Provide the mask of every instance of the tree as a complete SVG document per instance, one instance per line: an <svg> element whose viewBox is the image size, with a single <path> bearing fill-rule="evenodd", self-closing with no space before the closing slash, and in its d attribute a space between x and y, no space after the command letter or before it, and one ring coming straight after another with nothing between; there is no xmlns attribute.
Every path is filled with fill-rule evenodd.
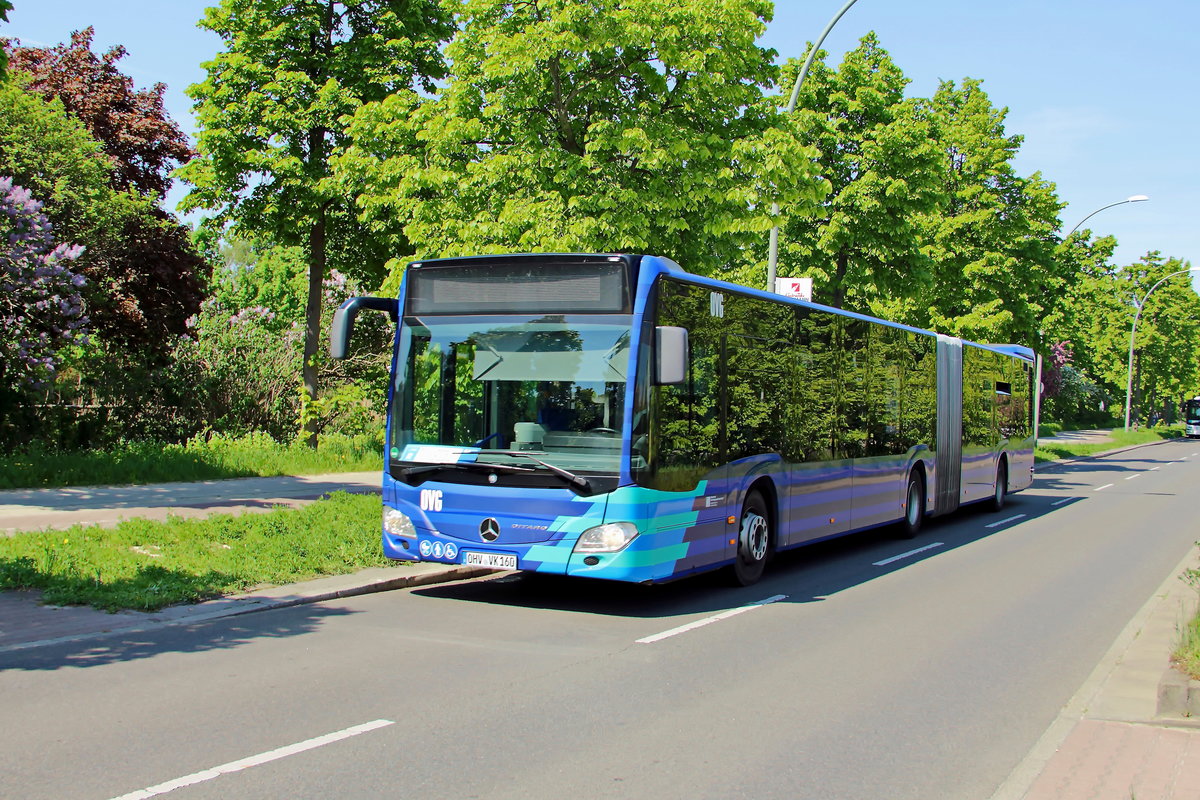
<svg viewBox="0 0 1200 800"><path fill-rule="evenodd" d="M112 185L118 190L133 189L143 195L165 195L170 185L170 171L193 156L184 131L165 113L163 98L166 86L158 82L151 89L136 90L132 79L120 72L116 63L127 54L125 48L118 45L99 57L91 49L95 29L89 27L72 33L70 43L48 48L24 47L17 41L5 41L5 49L10 51L11 69L25 75L24 88L42 97L59 99L68 113L81 121L92 137L100 143L113 164Z"/></svg>
<svg viewBox="0 0 1200 800"><path fill-rule="evenodd" d="M798 98L797 115L803 138L819 149L819 175L831 184L831 192L816 215L793 215L781 228L780 262L786 272L814 277L814 294L819 301L856 310L881 310L878 304L894 297L910 297L931 284L931 261L923 251L917 216L934 211L941 204L941 158L934 139L935 133L926 105L902 97L907 80L874 35L868 33L835 71L818 59L812 65ZM799 69L799 62L790 59L784 70L785 81Z"/></svg>
<svg viewBox="0 0 1200 800"><path fill-rule="evenodd" d="M90 137L80 121L67 114L60 99L45 100L22 89L17 79L0 85L0 174L9 175L45 203L44 210L62 238L86 247L76 267L88 279L86 298L94 331L101 339L162 355L169 346L169 336L183 332L183 322L198 308L208 268L191 246L184 228L155 206L152 197L143 197L134 190L113 187L111 162L98 142Z"/></svg>
<svg viewBox="0 0 1200 800"><path fill-rule="evenodd" d="M13 6L10 0L0 0L0 21L8 22L7 12L12 10ZM8 61L7 53L0 47L0 80L3 80L6 76Z"/></svg>
<svg viewBox="0 0 1200 800"><path fill-rule="evenodd" d="M190 88L199 127L196 158L177 173L193 187L181 206L217 212L208 224L217 228L233 223L240 232L267 235L278 244L304 247L309 265L303 370L304 388L314 400L318 395L318 373L315 361L320 335L322 283L330 261L356 276L380 278L384 257L353 223L351 199L326 182L330 157L345 141L341 118L353 112L359 105L419 87L429 92L445 71L438 45L451 31L447 14L435 0L314 0L300 4L281 0L226 0L207 10L200 25L220 35L226 49L206 64L208 79ZM315 424L308 427L310 444L316 445Z"/></svg>
<svg viewBox="0 0 1200 800"><path fill-rule="evenodd" d="M62 349L82 339L87 321L80 291L86 280L71 269L82 248L65 243L55 243L53 226L42 211L42 204L9 177L0 177L0 400L0 430L15 410L17 396L25 389L39 384L53 375Z"/></svg>
<svg viewBox="0 0 1200 800"><path fill-rule="evenodd" d="M1121 311L1094 328L1094 336L1109 353L1107 377L1123 390L1128 382L1128 351L1130 331L1137 304L1142 304L1135 340L1133 386L1133 418L1178 407L1179 402L1192 394L1200 381L1200 299L1193 288L1190 274L1172 275L1190 267L1176 258L1165 258L1157 252L1149 252L1138 262L1115 272L1113 281ZM1149 296L1152 287L1165 279Z"/></svg>
<svg viewBox="0 0 1200 800"><path fill-rule="evenodd" d="M336 163L336 174L358 197L365 219L401 253L405 244L421 257L507 251L647 251L669 256L697 272L749 278L750 253L762 249L772 201L809 209L822 194L822 184L812 178L813 149L803 146L762 96L779 75L771 52L756 45L771 9L763 0L672 2L665 0L552 0L507 4L473 0L458 5L458 34L446 50L452 64L450 77L432 99L398 94L360 108L351 127L353 145Z"/></svg>
<svg viewBox="0 0 1200 800"><path fill-rule="evenodd" d="M1056 310L1064 288L1076 276L1076 264L1057 253L1060 203L1052 185L1036 174L1028 178L1018 177L1012 165L1023 137L1006 135L1004 125L1007 110L993 107L978 80L965 79L960 86L944 80L928 106L935 126L935 139L942 156L942 201L935 211L918 216L926 251L933 263L931 291L913 299L915 322L945 333L980 341L1037 344L1044 318Z"/></svg>

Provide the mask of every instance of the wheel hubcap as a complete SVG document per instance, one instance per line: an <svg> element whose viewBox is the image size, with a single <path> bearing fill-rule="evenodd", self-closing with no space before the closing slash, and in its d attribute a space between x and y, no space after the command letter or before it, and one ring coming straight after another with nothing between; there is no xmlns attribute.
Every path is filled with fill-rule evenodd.
<svg viewBox="0 0 1200 800"><path fill-rule="evenodd" d="M909 487L907 502L907 520L910 525L915 525L920 516L920 500L917 483L913 482Z"/></svg>
<svg viewBox="0 0 1200 800"><path fill-rule="evenodd" d="M752 561L758 561L765 558L768 547L768 526L765 518L753 512L747 512L742 520L741 537L743 548Z"/></svg>

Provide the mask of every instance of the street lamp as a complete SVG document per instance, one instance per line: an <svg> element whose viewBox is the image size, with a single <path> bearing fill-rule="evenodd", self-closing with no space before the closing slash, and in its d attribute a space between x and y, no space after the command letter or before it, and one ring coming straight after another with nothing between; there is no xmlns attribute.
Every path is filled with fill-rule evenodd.
<svg viewBox="0 0 1200 800"><path fill-rule="evenodd" d="M834 26L857 0L848 0L830 21L811 49L796 79L785 113L790 114L795 111L801 87L808 73L811 63L824 40ZM769 236L769 249L767 287L768 292L774 293L777 274L779 228L777 224L771 228ZM780 210L777 203L773 203L771 211L772 217L776 217Z"/></svg>
<svg viewBox="0 0 1200 800"><path fill-rule="evenodd" d="M1143 296L1140 302L1134 297L1136 311L1131 330L1128 358L1127 391L1125 410L1124 430L1128 432L1130 425L1130 418L1132 395L1132 388L1134 345L1137 325L1143 308L1149 296L1160 286L1168 280L1173 277L1195 271L1200 268L1189 268L1172 273L1158 281Z"/></svg>
<svg viewBox="0 0 1200 800"><path fill-rule="evenodd" d="M1086 221L1099 212L1118 205L1130 203L1146 201L1150 199L1147 195L1134 195L1124 200L1104 206L1092 212L1083 218L1067 235L1064 239L1069 239L1082 225Z"/></svg>

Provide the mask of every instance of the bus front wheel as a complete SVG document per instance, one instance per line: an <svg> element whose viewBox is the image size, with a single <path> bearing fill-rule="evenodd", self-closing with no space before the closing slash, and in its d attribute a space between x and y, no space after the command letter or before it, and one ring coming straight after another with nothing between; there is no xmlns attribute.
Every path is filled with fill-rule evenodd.
<svg viewBox="0 0 1200 800"><path fill-rule="evenodd" d="M761 578L771 550L772 534L769 512L762 496L758 491L753 491L747 497L743 507L740 523L736 558L733 567L733 572L736 583L743 586L748 586L755 583Z"/></svg>

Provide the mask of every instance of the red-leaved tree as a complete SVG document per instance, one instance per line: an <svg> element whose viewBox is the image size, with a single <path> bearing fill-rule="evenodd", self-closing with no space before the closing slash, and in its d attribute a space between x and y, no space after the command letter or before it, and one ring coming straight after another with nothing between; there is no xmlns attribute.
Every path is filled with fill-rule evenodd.
<svg viewBox="0 0 1200 800"><path fill-rule="evenodd" d="M11 70L27 75L26 89L47 98L59 98L68 113L80 120L113 161L113 186L118 189L132 188L144 196L152 193L163 196L169 188L171 170L190 159L193 153L185 133L165 112L163 97L166 86L160 82L148 89L136 89L133 80L118 69L117 62L127 54L125 48L119 45L99 56L91 50L95 29L90 27L72 33L70 43L44 48L21 46L19 40L6 41Z"/></svg>

